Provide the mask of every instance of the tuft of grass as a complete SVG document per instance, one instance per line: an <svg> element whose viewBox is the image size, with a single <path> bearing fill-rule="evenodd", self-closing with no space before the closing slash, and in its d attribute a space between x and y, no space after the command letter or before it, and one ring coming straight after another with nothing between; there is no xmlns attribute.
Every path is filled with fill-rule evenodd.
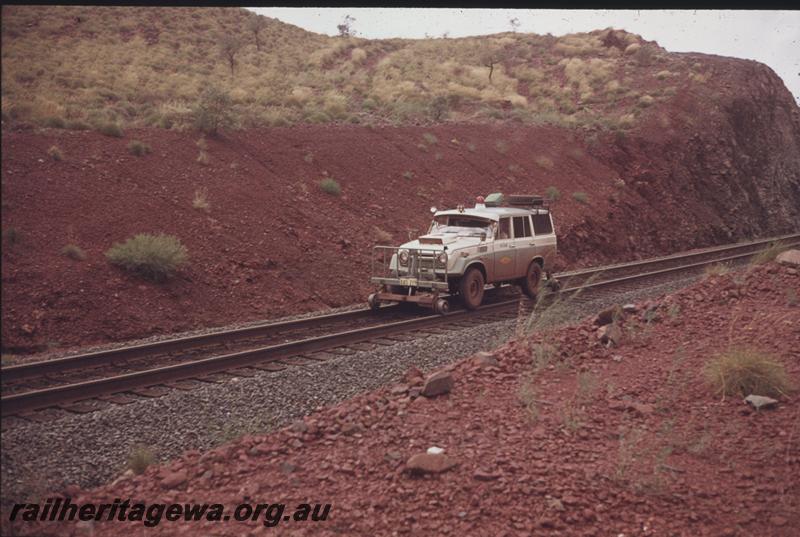
<svg viewBox="0 0 800 537"><path fill-rule="evenodd" d="M209 165L210 160L207 152L203 150L201 150L198 155L196 161L202 165L206 166Z"/></svg>
<svg viewBox="0 0 800 537"><path fill-rule="evenodd" d="M327 178L320 181L319 185L322 191L330 195L335 196L339 196L341 193L341 187L337 181L331 178Z"/></svg>
<svg viewBox="0 0 800 537"><path fill-rule="evenodd" d="M130 153L136 156L142 156L151 152L152 150L149 145L138 140L133 140L127 146Z"/></svg>
<svg viewBox="0 0 800 537"><path fill-rule="evenodd" d="M155 462L155 455L147 447L141 446L136 446L131 452L128 458L127 465L136 475L140 475L144 473L149 466Z"/></svg>
<svg viewBox="0 0 800 537"><path fill-rule="evenodd" d="M303 158L304 161L309 164L313 163L314 157L312 152L309 152L305 154Z"/></svg>
<svg viewBox="0 0 800 537"><path fill-rule="evenodd" d="M518 400L525 410L526 413L531 422L536 422L540 414L538 396L531 377L527 377L520 383L518 394Z"/></svg>
<svg viewBox="0 0 800 537"><path fill-rule="evenodd" d="M409 180L413 179L414 175L414 173L409 170L406 170L402 175L402 177L408 180Z"/></svg>
<svg viewBox="0 0 800 537"><path fill-rule="evenodd" d="M533 372L540 372L546 368L557 358L559 351L558 347L547 343L536 344L531 350L531 353L533 365Z"/></svg>
<svg viewBox="0 0 800 537"><path fill-rule="evenodd" d="M466 146L467 150L474 153L476 150L476 146L475 144L470 142L471 143L467 143Z"/></svg>
<svg viewBox="0 0 800 537"><path fill-rule="evenodd" d="M195 190L192 203L193 208L200 210L208 211L210 209L211 205L208 199L208 191L206 187L202 187Z"/></svg>
<svg viewBox="0 0 800 537"><path fill-rule="evenodd" d="M122 243L115 243L105 254L111 263L152 281L161 282L168 278L174 271L188 260L188 253L186 248L177 237L165 234L144 234L138 234Z"/></svg>
<svg viewBox="0 0 800 537"><path fill-rule="evenodd" d="M589 199L588 195L584 192L580 191L576 192L573 192L572 197L578 202L582 204L587 204L589 200Z"/></svg>
<svg viewBox="0 0 800 537"><path fill-rule="evenodd" d="M506 154L508 152L509 146L508 142L504 140L498 140L495 145L496 150L502 154Z"/></svg>
<svg viewBox="0 0 800 537"><path fill-rule="evenodd" d="M545 191L545 195L549 200L554 201L558 200L561 195L559 189L554 186L548 186Z"/></svg>
<svg viewBox="0 0 800 537"><path fill-rule="evenodd" d="M428 144L433 145L438 143L438 138L434 135L431 133L423 133L423 138Z"/></svg>
<svg viewBox="0 0 800 537"><path fill-rule="evenodd" d="M704 277L708 278L716 276L720 276L729 273L729 268L725 265L721 263L713 263L715 264L707 265L704 269Z"/></svg>
<svg viewBox="0 0 800 537"><path fill-rule="evenodd" d="M61 254L71 259L79 261L85 260L86 256L85 252L78 246L74 244L68 244L61 249Z"/></svg>
<svg viewBox="0 0 800 537"><path fill-rule="evenodd" d="M374 233L376 238L379 243L384 243L388 244L392 242L393 238L392 234L376 226L374 228Z"/></svg>
<svg viewBox="0 0 800 537"><path fill-rule="evenodd" d="M535 158L536 164L541 168L547 170L554 170L554 164L553 160L546 156L539 156Z"/></svg>
<svg viewBox="0 0 800 537"><path fill-rule="evenodd" d="M750 260L750 265L753 266L760 265L769 262L774 261L780 253L787 249L787 246L779 241L770 244L767 248L754 255Z"/></svg>
<svg viewBox="0 0 800 537"><path fill-rule="evenodd" d="M122 129L117 123L111 122L103 122L98 124L96 128L98 132L106 136L120 138L124 136L124 133Z"/></svg>
<svg viewBox="0 0 800 537"><path fill-rule="evenodd" d="M63 160L64 156L62 150L58 146L54 145L48 149L47 154L55 161L59 161Z"/></svg>
<svg viewBox="0 0 800 537"><path fill-rule="evenodd" d="M725 396L747 396L752 394L756 395L776 397L787 394L791 388L788 376L782 364L768 354L753 348L741 347L735 347L729 349L706 364L704 372L707 381L717 394Z"/></svg>

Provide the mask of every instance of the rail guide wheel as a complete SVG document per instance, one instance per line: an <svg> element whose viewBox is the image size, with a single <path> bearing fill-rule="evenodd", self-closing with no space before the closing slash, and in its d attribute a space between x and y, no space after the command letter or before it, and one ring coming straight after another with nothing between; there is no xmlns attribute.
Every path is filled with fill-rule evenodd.
<svg viewBox="0 0 800 537"><path fill-rule="evenodd" d="M376 311L380 308L381 302L377 297L377 293L373 293L368 296L368 304L370 308L374 311Z"/></svg>
<svg viewBox="0 0 800 537"><path fill-rule="evenodd" d="M434 302L434 306L433 308L434 312L443 315L443 316L448 314L450 310L449 303L444 298L439 298Z"/></svg>

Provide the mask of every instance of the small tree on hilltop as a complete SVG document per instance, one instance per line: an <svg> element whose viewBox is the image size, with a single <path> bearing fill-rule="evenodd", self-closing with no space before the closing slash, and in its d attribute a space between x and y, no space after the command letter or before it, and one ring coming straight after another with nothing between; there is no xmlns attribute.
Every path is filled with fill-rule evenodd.
<svg viewBox="0 0 800 537"><path fill-rule="evenodd" d="M253 34L255 43L258 51L261 51L260 32L266 28L267 24L266 20L261 16L257 16L249 20L247 24L247 29Z"/></svg>
<svg viewBox="0 0 800 537"><path fill-rule="evenodd" d="M195 124L197 128L203 132L211 134L216 134L220 128L227 127L232 124L232 100L226 91L214 86L208 86L200 95L195 111Z"/></svg>
<svg viewBox="0 0 800 537"><path fill-rule="evenodd" d="M337 25L340 37L350 37L355 35L355 31L352 26L356 19L349 14L345 16L342 24Z"/></svg>
<svg viewBox="0 0 800 537"><path fill-rule="evenodd" d="M503 49L493 43L481 41L478 54L478 61L483 65L489 68L489 73L488 77L491 84L492 81L492 77L495 66L503 60Z"/></svg>
<svg viewBox="0 0 800 537"><path fill-rule="evenodd" d="M510 19L509 23L512 29L512 32L516 33L521 24L518 18L514 18Z"/></svg>
<svg viewBox="0 0 800 537"><path fill-rule="evenodd" d="M226 34L221 37L219 41L219 48L220 54L229 64L232 76L233 76L236 64L236 56L240 51L243 46L243 42L236 36L230 34Z"/></svg>

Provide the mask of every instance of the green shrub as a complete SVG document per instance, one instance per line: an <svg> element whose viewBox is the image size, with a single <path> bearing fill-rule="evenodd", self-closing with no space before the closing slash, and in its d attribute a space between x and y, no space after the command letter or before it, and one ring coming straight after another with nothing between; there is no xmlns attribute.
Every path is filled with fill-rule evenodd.
<svg viewBox="0 0 800 537"><path fill-rule="evenodd" d="M21 239L21 235L19 231L15 228L11 227L3 231L3 237L4 241L11 245L18 243Z"/></svg>
<svg viewBox="0 0 800 537"><path fill-rule="evenodd" d="M322 191L328 194L335 196L339 196L341 193L341 188L338 182L330 178L322 179L319 184Z"/></svg>
<svg viewBox="0 0 800 537"><path fill-rule="evenodd" d="M431 133L425 133L422 135L426 143L433 145L438 143L438 138L434 135Z"/></svg>
<svg viewBox="0 0 800 537"><path fill-rule="evenodd" d="M413 179L414 175L414 173L410 171L406 170L402 175L405 179L409 180Z"/></svg>
<svg viewBox="0 0 800 537"><path fill-rule="evenodd" d="M133 140L127 145L128 149L133 155L138 156L142 156L151 152L151 147L147 144L137 140Z"/></svg>
<svg viewBox="0 0 800 537"><path fill-rule="evenodd" d="M101 122L96 127L99 132L104 135L112 137L116 137L121 138L124 134L122 129L117 123L111 122Z"/></svg>
<svg viewBox="0 0 800 537"><path fill-rule="evenodd" d="M232 125L232 111L233 101L226 91L211 85L201 93L198 101L194 110L194 120L196 128L205 133L216 134L219 129L228 127Z"/></svg>
<svg viewBox="0 0 800 537"><path fill-rule="evenodd" d="M704 371L706 379L716 393L731 396L741 396L756 395L776 397L780 395L785 395L790 389L789 379L783 366L767 354L757 350L748 348L732 348L706 364Z"/></svg>
<svg viewBox="0 0 800 537"><path fill-rule="evenodd" d="M71 259L76 260L83 260L87 257L85 253L79 246L72 244L68 244L61 250L61 254Z"/></svg>
<svg viewBox="0 0 800 537"><path fill-rule="evenodd" d="M589 199L588 195L584 192L574 192L572 195L573 199L582 204L584 204L588 203Z"/></svg>
<svg viewBox="0 0 800 537"><path fill-rule="evenodd" d="M62 118L58 117L51 116L45 118L43 122L44 126L51 128L56 128L61 129L65 128L66 123Z"/></svg>
<svg viewBox="0 0 800 537"><path fill-rule="evenodd" d="M90 130L90 125L83 121L79 120L71 120L66 123L66 128L72 130Z"/></svg>
<svg viewBox="0 0 800 537"><path fill-rule="evenodd" d="M106 252L106 256L112 264L120 266L129 271L134 272L147 279L155 281L163 281L168 277L181 265L187 261L188 255L186 247L182 245L178 238L170 235L162 234L138 234L123 243L116 243Z"/></svg>
<svg viewBox="0 0 800 537"><path fill-rule="evenodd" d="M559 190L554 186L549 186L545 191L545 195L549 200L554 201L558 200L560 198L561 194Z"/></svg>
<svg viewBox="0 0 800 537"><path fill-rule="evenodd" d="M508 152L509 146L507 142L503 140L498 140L495 145L496 150L502 154L504 154Z"/></svg>

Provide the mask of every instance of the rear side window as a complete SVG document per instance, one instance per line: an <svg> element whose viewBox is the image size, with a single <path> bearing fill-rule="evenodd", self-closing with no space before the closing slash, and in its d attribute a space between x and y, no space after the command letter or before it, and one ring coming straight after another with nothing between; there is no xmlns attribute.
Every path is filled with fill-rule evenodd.
<svg viewBox="0 0 800 537"><path fill-rule="evenodd" d="M534 230L535 234L538 235L548 234L552 233L552 226L549 214L538 214L532 216L533 220Z"/></svg>
<svg viewBox="0 0 800 537"><path fill-rule="evenodd" d="M531 237L530 222L528 217L514 217L513 221L514 227L514 234L515 238Z"/></svg>

